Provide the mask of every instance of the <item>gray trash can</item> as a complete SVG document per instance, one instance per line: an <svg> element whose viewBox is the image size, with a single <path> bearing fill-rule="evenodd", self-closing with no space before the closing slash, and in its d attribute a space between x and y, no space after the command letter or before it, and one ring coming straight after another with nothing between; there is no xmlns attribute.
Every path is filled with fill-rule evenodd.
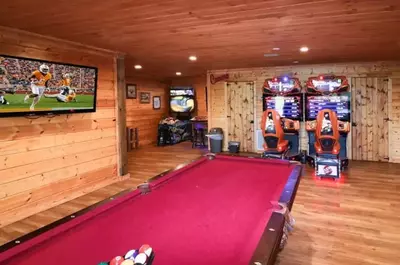
<svg viewBox="0 0 400 265"><path fill-rule="evenodd" d="M207 138L208 136L210 140L210 149L211 153L218 153L222 152L223 138L223 132L222 128L211 128L209 132L209 134L207 134Z"/></svg>

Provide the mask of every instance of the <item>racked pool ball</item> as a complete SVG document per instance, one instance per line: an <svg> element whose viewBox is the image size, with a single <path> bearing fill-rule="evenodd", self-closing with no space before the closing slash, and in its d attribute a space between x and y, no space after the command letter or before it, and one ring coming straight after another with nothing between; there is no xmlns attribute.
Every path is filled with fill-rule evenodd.
<svg viewBox="0 0 400 265"><path fill-rule="evenodd" d="M122 263L125 259L121 256L117 256L115 257L110 261L110 265L121 265Z"/></svg>
<svg viewBox="0 0 400 265"><path fill-rule="evenodd" d="M147 257L150 257L153 251L151 247L149 246L151 245L145 244L141 246L139 250L139 253L143 253L147 255Z"/></svg>
<svg viewBox="0 0 400 265"><path fill-rule="evenodd" d="M127 259L134 260L134 259L139 253L139 251L134 249L133 250L129 250L125 255L124 258Z"/></svg>
<svg viewBox="0 0 400 265"><path fill-rule="evenodd" d="M129 260L125 260L120 264L123 265L134 265L135 264L133 260L127 259Z"/></svg>
<svg viewBox="0 0 400 265"><path fill-rule="evenodd" d="M148 256L144 253L139 253L136 257L134 261L134 264L137 265L142 265L146 264L148 260Z"/></svg>

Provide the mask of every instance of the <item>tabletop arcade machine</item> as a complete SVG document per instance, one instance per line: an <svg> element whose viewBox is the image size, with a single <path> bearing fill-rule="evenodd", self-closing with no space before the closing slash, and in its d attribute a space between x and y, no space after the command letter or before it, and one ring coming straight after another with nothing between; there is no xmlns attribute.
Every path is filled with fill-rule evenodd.
<svg viewBox="0 0 400 265"><path fill-rule="evenodd" d="M347 147L347 136L350 130L350 93L349 91L350 87L346 77L342 76L321 75L317 77L310 77L306 84L306 128L309 140L307 161L311 165L315 167L317 177L327 177L336 179L340 179L340 173L344 168L348 166Z"/></svg>
<svg viewBox="0 0 400 265"><path fill-rule="evenodd" d="M261 122L261 127L264 138L264 150L263 157L270 157L301 161L299 139L300 122L303 118L303 96L301 92L302 88L299 79L291 77L283 76L265 80L263 87L263 116Z"/></svg>

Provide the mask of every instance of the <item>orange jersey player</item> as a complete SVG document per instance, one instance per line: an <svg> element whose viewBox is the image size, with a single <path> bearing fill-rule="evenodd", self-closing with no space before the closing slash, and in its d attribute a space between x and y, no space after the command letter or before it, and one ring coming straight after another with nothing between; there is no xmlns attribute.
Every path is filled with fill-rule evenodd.
<svg viewBox="0 0 400 265"><path fill-rule="evenodd" d="M71 75L67 73L68 74L65 74L64 73L63 78L60 82L60 86L63 87L71 87L72 81Z"/></svg>
<svg viewBox="0 0 400 265"><path fill-rule="evenodd" d="M33 71L30 77L31 84L31 88L32 92L33 93L27 94L24 100L26 103L29 98L33 98L33 101L30 107L30 111L34 111L35 106L39 101L48 85L49 80L53 77L52 76L49 72L49 68L46 64L42 64L41 66L40 64L39 70Z"/></svg>

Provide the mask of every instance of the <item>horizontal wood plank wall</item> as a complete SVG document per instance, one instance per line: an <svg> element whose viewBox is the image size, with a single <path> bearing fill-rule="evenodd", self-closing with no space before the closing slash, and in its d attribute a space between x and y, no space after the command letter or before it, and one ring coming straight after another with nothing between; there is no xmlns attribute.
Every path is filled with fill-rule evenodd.
<svg viewBox="0 0 400 265"><path fill-rule="evenodd" d="M171 80L171 85L174 86L193 86L195 90L196 101L196 105L194 115L203 116L207 116L206 92L205 87L206 89L206 75L202 75L200 76L176 78Z"/></svg>
<svg viewBox="0 0 400 265"><path fill-rule="evenodd" d="M126 99L126 111L127 127L138 128L139 142L139 147L154 145L157 141L157 134L158 124L160 120L168 115L169 110L167 89L168 91L168 85L165 84L158 81L145 79L143 78L127 77L126 84L137 84L137 99ZM149 104L140 104L140 92L150 92L151 96L151 100ZM152 101L154 96L161 96L161 109L155 110L154 111Z"/></svg>
<svg viewBox="0 0 400 265"><path fill-rule="evenodd" d="M19 31L7 30L1 27L0 42L0 53L10 55L35 58L46 60L99 67L97 105L98 109L96 113L61 115L51 118L44 117L32 120L21 117L0 119L0 227L47 209L117 181L116 172L116 130L115 117L114 70L113 63L114 53L73 44L52 38L40 37Z"/></svg>
<svg viewBox="0 0 400 265"><path fill-rule="evenodd" d="M302 84L311 76L315 76L319 74L328 74L345 75L349 80L353 77L384 77L393 78L393 102L391 108L391 113L398 119L392 121L392 131L389 133L395 137L389 137L394 142L396 138L399 139L400 131L400 97L398 97L395 91L400 91L400 62L373 62L369 63L326 64L310 65L300 65L273 67L255 68L212 70L208 71L208 78L212 74L217 77L224 74L229 74L229 79L212 85L208 80L208 86L210 87L209 94L210 113L208 113L210 127L221 127L226 130L227 126L227 119L225 116L225 103L224 84L228 81L255 81L256 96L255 109L256 114L255 129L260 129L260 122L262 114L262 87L264 79L282 75L289 75L297 77L301 80ZM307 150L308 137L305 130L304 123L301 124L300 135L301 149ZM398 155L396 161L400 163L400 145L393 147L391 152ZM225 138L225 147L226 145L226 136Z"/></svg>

